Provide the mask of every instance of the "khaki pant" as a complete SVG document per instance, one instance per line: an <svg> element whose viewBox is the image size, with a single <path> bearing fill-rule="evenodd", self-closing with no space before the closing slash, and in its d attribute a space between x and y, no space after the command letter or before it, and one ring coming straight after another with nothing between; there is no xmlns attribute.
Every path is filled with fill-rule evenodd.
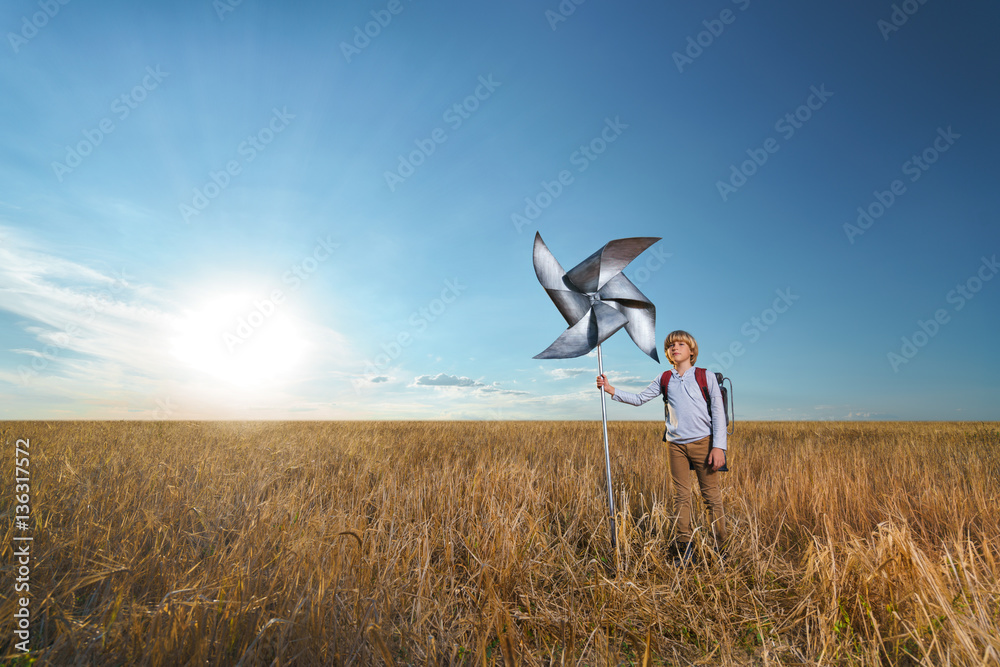
<svg viewBox="0 0 1000 667"><path fill-rule="evenodd" d="M710 437L685 444L668 442L671 472L674 490L675 511L678 516L677 529L679 542L689 542L691 538L691 479L689 462L694 466L703 498L709 510L709 515L718 545L724 544L728 536L720 486L720 474L707 466L707 460L710 449Z"/></svg>

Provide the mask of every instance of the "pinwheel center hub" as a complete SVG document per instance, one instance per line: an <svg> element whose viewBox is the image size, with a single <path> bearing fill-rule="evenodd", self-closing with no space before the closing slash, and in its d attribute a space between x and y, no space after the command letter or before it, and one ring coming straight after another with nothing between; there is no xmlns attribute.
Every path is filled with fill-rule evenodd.
<svg viewBox="0 0 1000 667"><path fill-rule="evenodd" d="M600 297L598 293L589 293L588 296L591 304L593 304L601 301Z"/></svg>

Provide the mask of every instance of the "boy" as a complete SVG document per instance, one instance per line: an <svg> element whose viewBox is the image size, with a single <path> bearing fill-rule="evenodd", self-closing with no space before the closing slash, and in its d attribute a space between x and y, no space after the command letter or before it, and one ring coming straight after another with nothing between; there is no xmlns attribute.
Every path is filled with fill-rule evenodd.
<svg viewBox="0 0 1000 667"><path fill-rule="evenodd" d="M725 465L726 437L725 410L715 373L706 373L706 382L712 406L710 415L707 402L696 380L694 365L698 356L698 344L688 332L678 330L668 334L663 349L674 370L667 385L665 431L664 440L668 442L669 459L674 492L678 537L676 546L681 564L687 562L691 555L691 506L690 469L696 473L703 497L707 505L718 545L724 545L728 535L717 470ZM661 377L657 378L638 394L617 390L602 375L597 377L597 385L617 401L638 406L662 394Z"/></svg>

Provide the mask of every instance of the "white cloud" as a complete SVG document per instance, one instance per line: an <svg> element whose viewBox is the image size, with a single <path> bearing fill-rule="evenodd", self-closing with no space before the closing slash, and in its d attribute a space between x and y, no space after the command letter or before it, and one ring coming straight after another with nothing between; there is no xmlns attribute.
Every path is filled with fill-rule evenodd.
<svg viewBox="0 0 1000 667"><path fill-rule="evenodd" d="M588 374L592 374L596 377L597 374L595 370L591 368L557 368L555 369L546 369L546 372L552 377L557 380L561 380L568 379Z"/></svg>
<svg viewBox="0 0 1000 667"><path fill-rule="evenodd" d="M442 373L433 376L429 375L422 375L415 378L413 382L414 386L453 387L484 387L486 385L467 377L461 377Z"/></svg>

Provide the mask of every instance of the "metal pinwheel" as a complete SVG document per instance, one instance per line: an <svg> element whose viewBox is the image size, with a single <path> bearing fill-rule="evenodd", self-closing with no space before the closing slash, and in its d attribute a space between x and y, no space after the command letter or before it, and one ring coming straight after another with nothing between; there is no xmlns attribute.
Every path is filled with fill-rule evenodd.
<svg viewBox="0 0 1000 667"><path fill-rule="evenodd" d="M534 268L539 281L570 326L545 350L533 358L540 359L559 359L583 356L596 348L599 374L604 375L600 344L623 327L640 349L658 363L655 336L655 307L622 272L628 264L660 238L656 237L637 237L613 240L569 271L565 272L536 231L533 252ZM605 392L600 388L612 548L616 547L615 507L609 457Z"/></svg>

